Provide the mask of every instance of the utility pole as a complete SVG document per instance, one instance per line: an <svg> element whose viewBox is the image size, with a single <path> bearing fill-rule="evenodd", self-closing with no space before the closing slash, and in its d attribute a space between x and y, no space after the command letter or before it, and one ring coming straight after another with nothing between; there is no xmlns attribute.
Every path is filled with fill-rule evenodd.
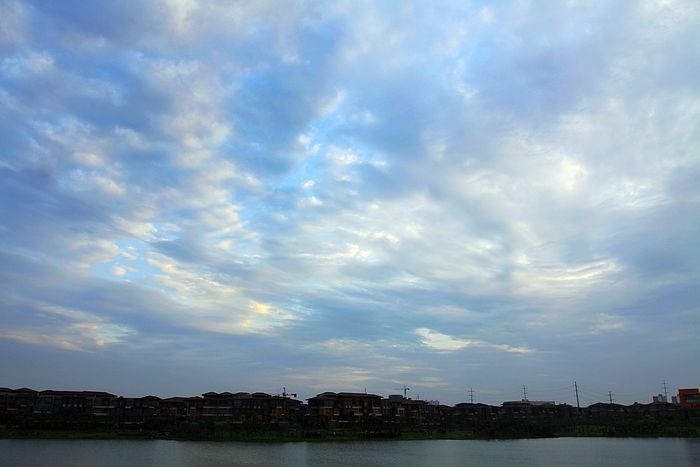
<svg viewBox="0 0 700 467"><path fill-rule="evenodd" d="M612 395L613 395L611 391L609 391L609 402L611 406L613 404L613 400Z"/></svg>
<svg viewBox="0 0 700 467"><path fill-rule="evenodd" d="M663 381L664 393L665 401L668 402L670 401L668 399L667 384L665 380Z"/></svg>
<svg viewBox="0 0 700 467"><path fill-rule="evenodd" d="M578 411L580 412L580 408L579 395L578 390L577 383L575 380L575 390L577 406Z"/></svg>
<svg viewBox="0 0 700 467"><path fill-rule="evenodd" d="M523 401L527 401L528 400L527 398L527 394L526 387L527 386L523 385Z"/></svg>
<svg viewBox="0 0 700 467"><path fill-rule="evenodd" d="M473 395L474 393L473 388L470 388L469 393L470 399L470 403L474 404L474 399Z"/></svg>

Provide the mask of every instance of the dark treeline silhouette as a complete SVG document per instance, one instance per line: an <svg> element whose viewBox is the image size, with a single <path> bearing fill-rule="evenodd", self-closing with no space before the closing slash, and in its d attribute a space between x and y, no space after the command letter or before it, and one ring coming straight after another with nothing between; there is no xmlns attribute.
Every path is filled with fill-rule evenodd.
<svg viewBox="0 0 700 467"><path fill-rule="evenodd" d="M324 392L303 402L286 394L208 392L200 396L161 398L154 396L131 398L95 391L65 391L0 388L0 436L9 437L47 436L53 433L73 432L85 435L164 437L179 439L276 439L283 440L325 438L429 438L433 437L474 438L546 437L555 436L700 436L700 407L681 407L667 402L625 405L610 403L598 403L582 408L550 402L523 401L505 402L499 406L476 403L461 403L451 406L394 395L384 398L376 394L340 392Z"/></svg>

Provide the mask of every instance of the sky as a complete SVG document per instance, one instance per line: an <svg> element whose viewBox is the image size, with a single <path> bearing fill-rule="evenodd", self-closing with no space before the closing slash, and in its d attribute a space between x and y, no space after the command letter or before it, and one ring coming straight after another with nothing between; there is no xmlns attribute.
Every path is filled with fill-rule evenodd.
<svg viewBox="0 0 700 467"><path fill-rule="evenodd" d="M664 388L698 387L700 338L700 5L696 0L433 2L156 0L152 1L0 1L0 386L104 390L126 396L199 394L209 391L295 392L302 399L327 390L396 394L405 383L409 396L451 404L466 401L471 387L476 401L492 403L521 399L524 385L530 399L574 403L573 381L578 382L582 405L604 400L648 402Z"/></svg>

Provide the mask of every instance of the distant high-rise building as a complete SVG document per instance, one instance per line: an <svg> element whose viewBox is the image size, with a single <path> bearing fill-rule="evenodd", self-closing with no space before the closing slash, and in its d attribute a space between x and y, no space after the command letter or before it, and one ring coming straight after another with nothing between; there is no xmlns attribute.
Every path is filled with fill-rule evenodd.
<svg viewBox="0 0 700 467"><path fill-rule="evenodd" d="M661 394L652 397L654 403L666 403L668 402L666 396Z"/></svg>

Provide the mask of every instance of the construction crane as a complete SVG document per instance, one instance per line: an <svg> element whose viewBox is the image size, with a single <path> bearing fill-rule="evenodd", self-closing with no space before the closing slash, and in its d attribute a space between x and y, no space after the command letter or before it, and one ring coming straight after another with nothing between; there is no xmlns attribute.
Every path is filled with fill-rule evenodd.
<svg viewBox="0 0 700 467"><path fill-rule="evenodd" d="M396 390L401 390L403 391L403 395L404 399L406 399L407 393L410 389L404 383L403 387L399 388L392 388Z"/></svg>

